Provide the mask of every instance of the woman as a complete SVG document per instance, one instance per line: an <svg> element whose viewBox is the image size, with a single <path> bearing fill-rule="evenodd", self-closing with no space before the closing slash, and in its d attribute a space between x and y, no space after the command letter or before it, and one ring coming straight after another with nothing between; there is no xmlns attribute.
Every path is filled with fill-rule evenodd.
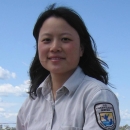
<svg viewBox="0 0 130 130"><path fill-rule="evenodd" d="M73 10L69 8L65 7L59 7L55 8L55 4L53 4L44 12L40 15L34 27L33 34L36 40L36 53L30 68L30 76L31 84L29 92L29 97L22 106L18 114L17 119L17 130L83 130L118 130L120 121L118 100L112 91L107 87L108 81L108 74L103 67L107 67L107 64L97 57L96 46L93 39L88 32L80 16Z"/></svg>

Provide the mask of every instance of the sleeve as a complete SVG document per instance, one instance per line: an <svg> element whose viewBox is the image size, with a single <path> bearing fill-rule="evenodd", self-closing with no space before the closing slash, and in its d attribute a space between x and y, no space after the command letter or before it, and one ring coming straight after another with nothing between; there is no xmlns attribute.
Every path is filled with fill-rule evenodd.
<svg viewBox="0 0 130 130"><path fill-rule="evenodd" d="M93 95L90 102L89 102L87 107L85 111L85 122L83 128L83 130L119 130L120 119L119 108L119 103L117 98L114 93L109 90L105 89L106 90L100 90L94 94L94 97Z"/></svg>
<svg viewBox="0 0 130 130"><path fill-rule="evenodd" d="M21 108L18 113L17 117L16 130L26 130L24 126L23 119L23 113Z"/></svg>
<svg viewBox="0 0 130 130"><path fill-rule="evenodd" d="M29 96L24 102L21 107L18 113L17 117L16 126L16 130L27 130L27 127L26 129L25 123L26 119L25 118L27 117L27 113L29 112L26 111L27 105L28 107L29 98Z"/></svg>

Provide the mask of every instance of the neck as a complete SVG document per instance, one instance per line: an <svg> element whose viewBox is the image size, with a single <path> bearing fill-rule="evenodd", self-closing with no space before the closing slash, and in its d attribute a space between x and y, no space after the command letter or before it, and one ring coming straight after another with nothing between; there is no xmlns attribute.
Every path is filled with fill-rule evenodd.
<svg viewBox="0 0 130 130"><path fill-rule="evenodd" d="M54 99L55 101L56 95L56 91L63 86L63 85L66 81L72 74L74 71L74 70L63 74L59 74L51 73L52 89Z"/></svg>

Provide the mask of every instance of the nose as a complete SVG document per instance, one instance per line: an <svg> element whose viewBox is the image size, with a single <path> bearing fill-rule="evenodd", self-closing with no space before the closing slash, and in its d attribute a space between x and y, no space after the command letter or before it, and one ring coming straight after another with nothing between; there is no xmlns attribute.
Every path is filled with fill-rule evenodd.
<svg viewBox="0 0 130 130"><path fill-rule="evenodd" d="M51 45L50 50L52 52L60 52L61 50L61 45L60 41L56 40L54 40Z"/></svg>

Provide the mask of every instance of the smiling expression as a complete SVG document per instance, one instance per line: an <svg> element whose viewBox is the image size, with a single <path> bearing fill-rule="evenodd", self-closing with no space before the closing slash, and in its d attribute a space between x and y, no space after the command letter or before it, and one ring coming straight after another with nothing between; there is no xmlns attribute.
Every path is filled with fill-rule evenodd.
<svg viewBox="0 0 130 130"><path fill-rule="evenodd" d="M76 30L67 23L64 19L55 17L50 17L44 22L40 30L38 40L38 53L40 62L43 67L52 73L58 74L73 73L73 72L76 68L77 67L81 56L82 56L83 52L80 45L80 39L78 34Z"/></svg>

